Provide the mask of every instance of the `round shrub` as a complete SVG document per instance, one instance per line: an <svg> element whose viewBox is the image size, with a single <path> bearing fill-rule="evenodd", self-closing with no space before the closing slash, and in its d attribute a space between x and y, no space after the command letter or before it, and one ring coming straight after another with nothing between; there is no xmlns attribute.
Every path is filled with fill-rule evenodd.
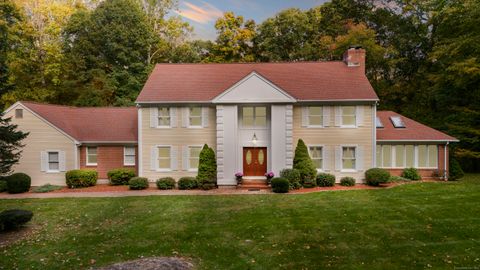
<svg viewBox="0 0 480 270"><path fill-rule="evenodd" d="M7 191L7 184L6 180L0 180L0 192L4 192Z"/></svg>
<svg viewBox="0 0 480 270"><path fill-rule="evenodd" d="M463 177L464 176L464 172L461 167L459 162L454 158L451 155L449 162L449 175L448 180L453 181L457 180Z"/></svg>
<svg viewBox="0 0 480 270"><path fill-rule="evenodd" d="M156 181L156 186L157 184L158 189L164 190L173 189L175 188L175 179L174 179L170 177L165 177L161 178Z"/></svg>
<svg viewBox="0 0 480 270"><path fill-rule="evenodd" d="M401 176L401 177L412 180L421 180L421 177L416 168L405 168L402 173Z"/></svg>
<svg viewBox="0 0 480 270"><path fill-rule="evenodd" d="M300 184L301 180L301 176L299 171L296 169L292 169L286 168L288 169L283 169L280 173L280 177L288 180L290 185L290 189L298 189L303 186Z"/></svg>
<svg viewBox="0 0 480 270"><path fill-rule="evenodd" d="M343 177L342 179L341 177L340 184L342 186L355 186L356 181L355 180L354 178L350 177Z"/></svg>
<svg viewBox="0 0 480 270"><path fill-rule="evenodd" d="M148 179L144 177L133 177L128 181L129 189L134 190L141 190L145 189L149 187Z"/></svg>
<svg viewBox="0 0 480 270"><path fill-rule="evenodd" d="M321 187L330 187L335 185L335 175L326 173L319 173L316 178L317 185Z"/></svg>
<svg viewBox="0 0 480 270"><path fill-rule="evenodd" d="M17 193L21 193L28 192L30 188L31 184L31 179L27 174L21 173L14 173L6 178L7 180L7 191L12 194Z"/></svg>
<svg viewBox="0 0 480 270"><path fill-rule="evenodd" d="M0 213L0 231L15 229L31 220L32 216L33 218L33 214L31 211L25 210L13 209L11 210L6 210Z"/></svg>
<svg viewBox="0 0 480 270"><path fill-rule="evenodd" d="M135 171L131 169L121 168L117 169L114 169L109 171L107 174L109 181L110 185L126 185L128 184L130 179L134 177L135 177Z"/></svg>
<svg viewBox="0 0 480 270"><path fill-rule="evenodd" d="M181 190L187 190L194 189L198 187L198 185L197 181L195 177L183 177L179 179L178 184L178 188Z"/></svg>
<svg viewBox="0 0 480 270"><path fill-rule="evenodd" d="M367 185L374 186L378 186L382 183L386 183L389 181L390 177L390 173L384 169L378 168L370 168L372 169L368 169L365 173L366 181Z"/></svg>
<svg viewBox="0 0 480 270"><path fill-rule="evenodd" d="M313 179L307 178L303 180L302 186L305 188L311 188L316 187L316 180L315 178Z"/></svg>
<svg viewBox="0 0 480 270"><path fill-rule="evenodd" d="M288 193L289 189L289 182L287 179L279 177L275 177L277 178L273 178L271 182L272 190L273 192L278 193Z"/></svg>
<svg viewBox="0 0 480 270"><path fill-rule="evenodd" d="M65 175L66 177L66 183L69 188L79 188L92 186L96 185L98 177L98 175L97 171L88 169L82 169L78 170L73 170L67 171Z"/></svg>

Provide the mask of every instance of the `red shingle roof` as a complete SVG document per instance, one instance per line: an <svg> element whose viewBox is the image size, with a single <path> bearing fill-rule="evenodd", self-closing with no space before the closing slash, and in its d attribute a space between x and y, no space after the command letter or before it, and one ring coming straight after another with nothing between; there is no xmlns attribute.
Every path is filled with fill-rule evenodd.
<svg viewBox="0 0 480 270"><path fill-rule="evenodd" d="M348 67L344 62L296 62L292 63L243 63L221 64L157 64L147 81L137 99L137 103L148 102L209 102L214 98L254 71L267 79L298 100L378 100L377 95L360 67Z"/></svg>
<svg viewBox="0 0 480 270"><path fill-rule="evenodd" d="M81 142L124 142L137 141L137 133L138 128L137 121L137 108L133 107L127 107L123 108L115 107L75 107L46 104L42 104L31 102L20 102L24 105L75 139Z"/></svg>
<svg viewBox="0 0 480 270"><path fill-rule="evenodd" d="M422 124L399 114L392 111L378 111L377 116L381 121L384 127L382 128L377 128L377 141L423 141L457 141L457 139L439 131ZM405 128L395 128L392 123L390 119L391 116L399 116L403 121L405 125Z"/></svg>

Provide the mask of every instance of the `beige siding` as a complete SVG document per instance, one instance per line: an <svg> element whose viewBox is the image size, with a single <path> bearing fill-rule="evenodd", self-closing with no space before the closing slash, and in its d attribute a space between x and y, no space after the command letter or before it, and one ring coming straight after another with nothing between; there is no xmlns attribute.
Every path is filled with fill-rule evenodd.
<svg viewBox="0 0 480 270"><path fill-rule="evenodd" d="M364 171L372 167L373 129L372 115L374 111L372 106L366 105L363 110L364 115L362 126L355 128L343 128L335 126L335 108L331 105L329 126L322 128L312 128L302 127L302 106L294 106L293 115L293 144L294 149L299 139L303 139L307 145L321 145L326 147L329 157L325 160L328 160L327 168L329 168L328 173L335 174L338 182L341 177L348 176L354 177L358 182L362 182L364 178ZM355 172L343 172L335 170L335 146L340 146L343 145L354 145L363 146L363 170Z"/></svg>
<svg viewBox="0 0 480 270"><path fill-rule="evenodd" d="M209 107L208 112L208 127L202 128L190 128L182 127L182 109L178 106L177 115L177 128L150 128L150 108L140 108L141 112L141 134L139 139L142 149L141 153L142 157L142 176L147 177L150 181L154 181L159 178L169 176L177 180L181 177L186 176L196 176L197 173L182 169L183 159L182 146L199 145L207 144L214 149L216 149L216 112L214 107ZM157 145L168 145L178 148L177 162L178 166L176 171L160 172L151 170L151 149Z"/></svg>
<svg viewBox="0 0 480 270"><path fill-rule="evenodd" d="M14 171L28 174L32 179L32 186L37 186L49 183L56 185L65 185L65 172L49 173L41 171L41 151L52 150L65 151L66 170L70 170L75 168L75 143L69 138L37 116L31 113L20 104L17 105L4 116L7 117L12 117L12 122L18 125L19 130L30 133L27 138L22 142L25 144L19 163L14 166ZM23 108L23 119L15 119L15 109Z"/></svg>

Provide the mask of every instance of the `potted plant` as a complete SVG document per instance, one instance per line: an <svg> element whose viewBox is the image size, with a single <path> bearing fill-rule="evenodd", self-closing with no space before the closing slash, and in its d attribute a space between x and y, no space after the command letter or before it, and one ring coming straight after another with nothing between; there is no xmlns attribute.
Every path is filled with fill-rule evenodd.
<svg viewBox="0 0 480 270"><path fill-rule="evenodd" d="M237 182L238 186L239 185L242 183L243 173L241 172L237 172L235 175Z"/></svg>
<svg viewBox="0 0 480 270"><path fill-rule="evenodd" d="M267 178L267 184L270 185L271 180L274 176L274 173L272 172L268 172L267 174L266 172L264 176Z"/></svg>

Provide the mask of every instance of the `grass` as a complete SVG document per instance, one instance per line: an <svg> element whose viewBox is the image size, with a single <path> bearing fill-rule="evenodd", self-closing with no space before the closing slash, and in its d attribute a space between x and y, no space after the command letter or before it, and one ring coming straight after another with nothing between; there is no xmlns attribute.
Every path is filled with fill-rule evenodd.
<svg viewBox="0 0 480 270"><path fill-rule="evenodd" d="M166 196L144 197L0 200L0 209L19 208L31 210L35 213L33 222L40 230L29 239L20 241L7 248L0 248L0 268L39 269L74 269L90 267L92 258L97 266L147 256L180 256L190 258L199 269L422 269L452 269L460 267L479 268L480 261L480 175L468 175L462 181L443 183L415 183L382 190L367 190L339 191L297 195L193 196Z"/></svg>

